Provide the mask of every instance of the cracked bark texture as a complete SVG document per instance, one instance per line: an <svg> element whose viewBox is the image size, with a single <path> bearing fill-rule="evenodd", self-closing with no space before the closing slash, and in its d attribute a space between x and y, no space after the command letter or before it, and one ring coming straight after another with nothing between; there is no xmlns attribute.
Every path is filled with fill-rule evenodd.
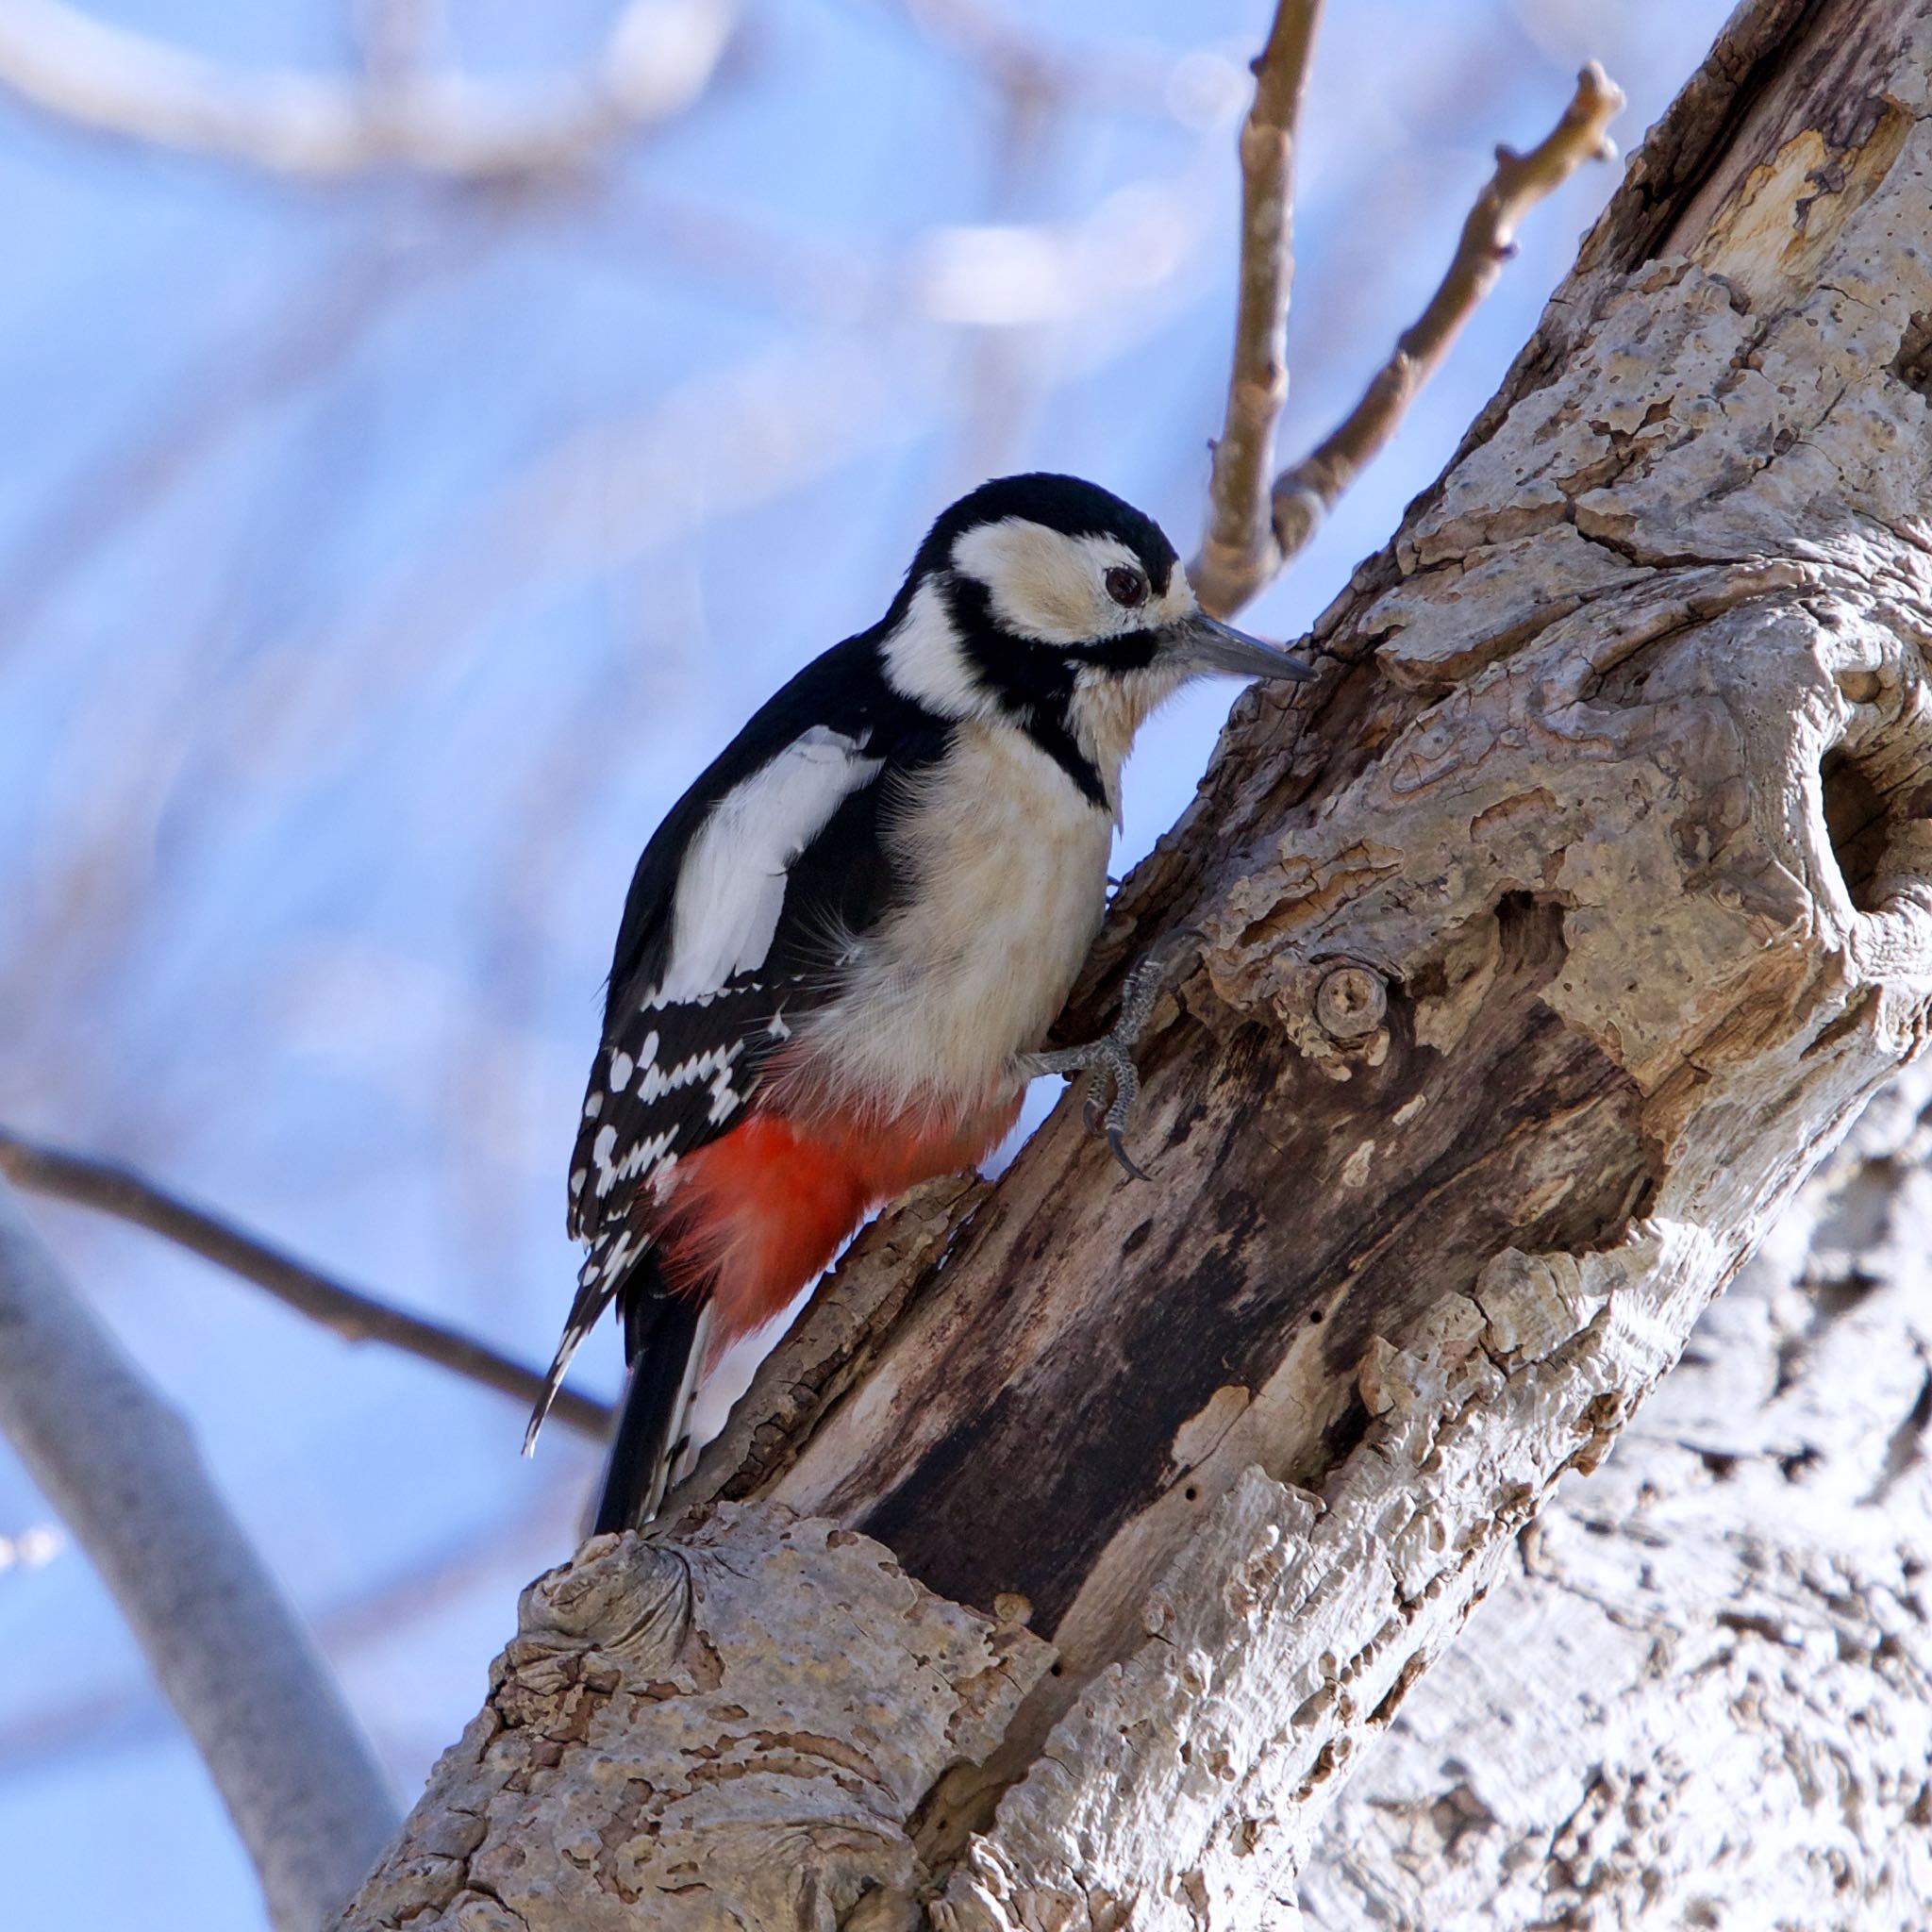
<svg viewBox="0 0 1932 1932"><path fill-rule="evenodd" d="M1890 1932L1922 1923L1932 1888L1932 1467L1924 1456L1932 1377L1932 1078L1918 1069L1879 1098L1693 1335L1691 1347L1589 1483L1568 1484L1523 1538L1479 1621L1416 1689L1326 1818L1302 1885L1308 1931L1500 1932L1557 1925L1583 1932L1664 1927Z"/></svg>
<svg viewBox="0 0 1932 1932"><path fill-rule="evenodd" d="M1150 1028L1135 1144L1156 1183L1128 1185L1064 1106L997 1186L929 1190L861 1241L647 1544L597 1544L539 1591L492 1697L344 1924L360 1928L678 1924L1063 1932L1077 1928L1288 1927L1322 1812L1494 1581L1564 1471L1593 1468L1726 1283L1871 1094L1923 1044L1932 987L1932 710L1922 647L1931 635L1932 0L1772 0L1744 9L1641 151L1533 341L1446 473L1316 628L1325 672L1307 700L1243 699L1195 807L1128 884L1065 1029L1097 1031L1123 962L1169 927L1197 929L1201 955ZM585 1577L614 1580L608 1628L657 1625L635 1668L541 1607ZM523 1721L504 1702L530 1641L549 1648Z"/></svg>
<svg viewBox="0 0 1932 1932"><path fill-rule="evenodd" d="M946 1764L983 1757L1048 1653L1037 1638L939 1599L906 1576L882 1547L826 1522L795 1522L782 1508L724 1507L705 1529L671 1547L605 1535L524 1592L517 1635L493 1666L488 1705L439 1763L401 1838L349 1910L343 1923L499 1932L535 1925L600 1932L648 1925L668 1932L729 1925L887 1926L916 1875L906 1819Z"/></svg>

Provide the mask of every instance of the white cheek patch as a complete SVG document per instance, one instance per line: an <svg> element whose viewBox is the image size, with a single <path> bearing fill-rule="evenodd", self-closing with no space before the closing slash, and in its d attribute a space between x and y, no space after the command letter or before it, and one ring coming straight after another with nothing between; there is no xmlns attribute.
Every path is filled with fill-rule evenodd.
<svg viewBox="0 0 1932 1932"><path fill-rule="evenodd" d="M1104 621L1099 582L1084 546L1093 540L1075 540L1022 518L1008 518L964 532L953 548L954 566L986 586L995 619L1008 631L1045 642L1071 643L1093 638Z"/></svg>
<svg viewBox="0 0 1932 1932"><path fill-rule="evenodd" d="M864 756L861 741L815 725L758 772L733 789L711 809L687 853L675 893L670 960L652 1003L665 1006L715 993L735 975L761 965L768 954L783 907L789 868L826 825L841 803L878 773L884 760Z"/></svg>
<svg viewBox="0 0 1932 1932"><path fill-rule="evenodd" d="M1147 620L1149 606L1126 607L1116 603L1104 587L1107 572L1119 566L1141 572L1139 558L1118 539L1098 535L1070 537L1022 518L1009 518L966 531L953 548L954 566L986 585L995 616L1007 630L1048 643L1074 644L1141 626Z"/></svg>

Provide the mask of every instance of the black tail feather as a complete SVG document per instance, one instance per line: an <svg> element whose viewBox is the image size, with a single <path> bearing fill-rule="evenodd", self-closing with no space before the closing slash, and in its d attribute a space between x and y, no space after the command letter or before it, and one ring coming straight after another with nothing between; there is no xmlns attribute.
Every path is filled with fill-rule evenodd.
<svg viewBox="0 0 1932 1932"><path fill-rule="evenodd" d="M618 1422L608 1453L591 1534L639 1528L655 1515L684 1447L708 1321L703 1297L667 1291L651 1258L623 1291L627 1357L630 1367Z"/></svg>

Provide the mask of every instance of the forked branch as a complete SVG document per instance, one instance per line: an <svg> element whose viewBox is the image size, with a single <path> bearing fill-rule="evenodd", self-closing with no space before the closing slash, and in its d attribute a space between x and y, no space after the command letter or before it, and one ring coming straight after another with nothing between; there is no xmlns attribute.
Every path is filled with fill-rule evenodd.
<svg viewBox="0 0 1932 1932"><path fill-rule="evenodd" d="M400 1349L530 1406L543 1391L543 1375L469 1335L403 1310L341 1283L212 1213L193 1207L122 1165L42 1145L0 1129L0 1174L23 1189L79 1205L145 1228L266 1291L284 1304L353 1342L375 1341ZM608 1407L568 1389L558 1394L552 1412L559 1422L596 1441L605 1441L612 1419Z"/></svg>
<svg viewBox="0 0 1932 1932"><path fill-rule="evenodd" d="M1302 460L1278 474L1268 491L1265 514L1256 509L1257 461L1265 467L1287 381L1278 358L1285 310L1263 309L1258 295L1275 288L1284 305L1291 270L1291 211L1284 198L1272 235L1255 214L1269 204L1261 173L1279 158L1249 142L1265 97L1285 85L1271 72L1286 16L1303 9L1285 0L1258 67L1257 103L1242 142L1245 221L1242 241L1241 311L1227 420L1239 448L1225 459L1218 447L1210 490L1208 536L1190 571L1204 608L1220 616L1235 612L1261 591L1310 540L1330 508L1391 439L1407 409L1514 252L1514 235L1528 211L1557 190L1585 160L1614 156L1607 130L1625 98L1594 61L1583 68L1573 98L1553 132L1525 154L1499 146L1496 170L1471 209L1451 264L1421 317L1399 338L1395 350L1341 425ZM1273 383L1256 382L1256 369L1273 370Z"/></svg>

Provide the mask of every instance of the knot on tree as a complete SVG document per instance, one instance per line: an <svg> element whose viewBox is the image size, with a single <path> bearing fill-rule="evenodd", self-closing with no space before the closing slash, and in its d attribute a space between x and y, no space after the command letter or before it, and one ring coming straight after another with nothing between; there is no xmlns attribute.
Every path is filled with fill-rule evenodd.
<svg viewBox="0 0 1932 1932"><path fill-rule="evenodd" d="M570 1562L541 1576L525 1591L519 1604L519 1634L532 1641L608 1646L630 1640L656 1610L673 1599L680 1599L688 1615L690 1590L689 1567L673 1552L657 1546L637 1534L597 1536L585 1543Z"/></svg>
<svg viewBox="0 0 1932 1932"><path fill-rule="evenodd" d="M1315 1015L1323 1029L1334 1040L1347 1041L1367 1038L1380 1026L1387 1011L1387 991L1380 975L1358 964L1345 964L1328 971L1318 986L1315 1000Z"/></svg>

